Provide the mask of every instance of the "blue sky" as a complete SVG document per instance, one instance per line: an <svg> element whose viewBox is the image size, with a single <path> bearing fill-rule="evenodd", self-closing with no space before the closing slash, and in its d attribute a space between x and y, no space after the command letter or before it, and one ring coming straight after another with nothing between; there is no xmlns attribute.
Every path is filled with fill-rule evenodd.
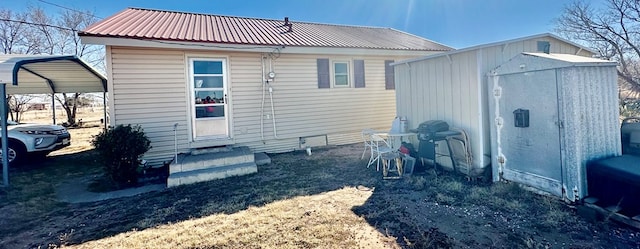
<svg viewBox="0 0 640 249"><path fill-rule="evenodd" d="M574 0L312 0L119 0L101 1L79 0L1 0L0 8L16 10L23 10L30 6L39 6L53 13L63 10L45 2L80 10L94 11L96 16L107 17L129 7L136 7L237 16L276 19L283 19L286 15L293 21L299 21L368 26L389 27L410 33L456 48L460 48L553 31L555 19L560 16L565 5L569 4ZM595 5L601 4L602 0L590 0Z"/></svg>

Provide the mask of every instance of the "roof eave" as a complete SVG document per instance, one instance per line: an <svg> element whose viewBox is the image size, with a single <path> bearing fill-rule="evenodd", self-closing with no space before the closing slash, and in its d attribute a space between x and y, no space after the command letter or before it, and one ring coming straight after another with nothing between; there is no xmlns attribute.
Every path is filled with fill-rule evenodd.
<svg viewBox="0 0 640 249"><path fill-rule="evenodd" d="M110 46L152 47L161 48L189 49L208 50L260 52L273 52L274 49L280 50L281 53L304 54L364 54L414 56L422 56L445 52L449 50L404 49L384 48L334 47L302 46L275 45L269 44L251 44L223 43L203 42L193 41L158 39L153 39L133 37L121 37L83 33L79 36L84 44L92 44Z"/></svg>

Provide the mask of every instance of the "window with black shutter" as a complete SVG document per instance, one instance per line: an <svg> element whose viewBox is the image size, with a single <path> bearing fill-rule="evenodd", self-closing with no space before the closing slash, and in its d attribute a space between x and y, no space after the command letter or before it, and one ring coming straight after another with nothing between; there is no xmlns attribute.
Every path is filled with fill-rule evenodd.
<svg viewBox="0 0 640 249"><path fill-rule="evenodd" d="M390 65L390 64L394 62L394 60L385 60L385 89L390 90L396 89L395 88L395 82L394 78L395 76L394 67Z"/></svg>
<svg viewBox="0 0 640 249"><path fill-rule="evenodd" d="M329 59L317 59L317 64L318 84L318 88L330 88L331 83L330 82L330 66Z"/></svg>
<svg viewBox="0 0 640 249"><path fill-rule="evenodd" d="M353 61L354 65L354 87L357 88L364 88L365 86L365 77L364 60L355 60Z"/></svg>

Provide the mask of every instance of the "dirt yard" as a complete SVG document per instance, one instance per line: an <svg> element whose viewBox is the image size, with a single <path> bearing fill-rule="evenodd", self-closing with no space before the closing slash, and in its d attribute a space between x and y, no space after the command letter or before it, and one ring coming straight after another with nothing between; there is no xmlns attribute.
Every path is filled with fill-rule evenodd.
<svg viewBox="0 0 640 249"><path fill-rule="evenodd" d="M577 215L576 208L552 198L534 194L510 183L487 183L466 180L463 176L427 167L419 167L413 176L397 180L382 180L381 172L366 167L366 160L360 160L362 145L357 144L314 150L311 156L298 152L271 155L272 164L259 167L256 174L182 186L132 197L80 204L61 203L56 198L56 190L61 184L99 173L93 152L79 148L53 155L45 162L11 170L12 187L0 191L0 248L45 248L49 247L90 248L640 248L640 232L609 221L588 221ZM79 144L80 135L95 132L78 129L73 141Z"/></svg>

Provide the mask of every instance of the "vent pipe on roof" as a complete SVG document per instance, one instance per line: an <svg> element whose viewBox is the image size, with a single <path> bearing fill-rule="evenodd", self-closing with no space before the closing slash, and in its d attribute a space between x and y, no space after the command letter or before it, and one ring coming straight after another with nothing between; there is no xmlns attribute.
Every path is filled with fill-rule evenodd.
<svg viewBox="0 0 640 249"><path fill-rule="evenodd" d="M284 20L285 23L284 24L285 26L289 25L289 17L285 17Z"/></svg>

